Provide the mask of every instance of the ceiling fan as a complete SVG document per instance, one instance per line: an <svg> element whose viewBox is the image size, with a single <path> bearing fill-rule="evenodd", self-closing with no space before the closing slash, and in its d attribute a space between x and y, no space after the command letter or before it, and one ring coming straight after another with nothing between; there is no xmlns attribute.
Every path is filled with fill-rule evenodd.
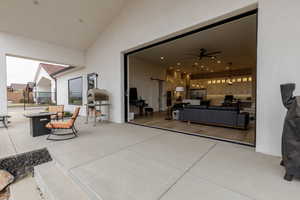
<svg viewBox="0 0 300 200"><path fill-rule="evenodd" d="M208 50L204 48L201 48L199 53L197 54L186 54L189 56L193 56L198 58L198 60L202 60L204 58L209 58L213 59L217 56L216 55L223 53L220 51L208 52Z"/></svg>

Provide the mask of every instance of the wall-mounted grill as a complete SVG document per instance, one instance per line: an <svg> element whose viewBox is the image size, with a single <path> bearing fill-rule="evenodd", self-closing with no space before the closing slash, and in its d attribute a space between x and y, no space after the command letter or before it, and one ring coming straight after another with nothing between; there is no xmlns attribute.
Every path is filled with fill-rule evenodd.
<svg viewBox="0 0 300 200"><path fill-rule="evenodd" d="M109 96L107 91L103 89L99 89L96 88L88 90L87 99L90 104L90 102L94 103L98 101L98 102L101 101L107 101L109 100Z"/></svg>

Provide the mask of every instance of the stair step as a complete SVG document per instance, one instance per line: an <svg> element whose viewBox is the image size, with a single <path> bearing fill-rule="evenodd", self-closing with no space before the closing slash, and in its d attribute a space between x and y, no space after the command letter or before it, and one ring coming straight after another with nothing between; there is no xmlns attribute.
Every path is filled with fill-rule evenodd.
<svg viewBox="0 0 300 200"><path fill-rule="evenodd" d="M41 195L40 197L40 192L38 189L36 182L32 176L28 176L21 180L12 184L10 187L10 191L11 195L10 199L13 200L36 200L42 200Z"/></svg>
<svg viewBox="0 0 300 200"><path fill-rule="evenodd" d="M47 200L66 200L70 199L83 200L88 200L90 199L86 193L75 183L73 181L70 177L63 172L60 168L56 166L55 162L52 162L54 161L41 165L35 167L35 177L36 181L44 196Z"/></svg>

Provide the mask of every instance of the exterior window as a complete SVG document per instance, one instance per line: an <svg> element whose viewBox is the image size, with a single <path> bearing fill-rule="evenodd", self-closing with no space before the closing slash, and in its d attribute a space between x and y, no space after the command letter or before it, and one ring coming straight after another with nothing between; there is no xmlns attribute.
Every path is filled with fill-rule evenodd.
<svg viewBox="0 0 300 200"><path fill-rule="evenodd" d="M69 105L82 105L82 77L77 77L79 78L70 79L68 82L68 99Z"/></svg>

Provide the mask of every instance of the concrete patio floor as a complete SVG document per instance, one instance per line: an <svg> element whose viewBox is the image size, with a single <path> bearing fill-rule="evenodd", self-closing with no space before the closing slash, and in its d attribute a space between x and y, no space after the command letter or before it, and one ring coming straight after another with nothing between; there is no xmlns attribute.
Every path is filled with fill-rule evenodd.
<svg viewBox="0 0 300 200"><path fill-rule="evenodd" d="M126 124L101 123L94 127L90 124L84 124L84 118L79 118L77 125L79 132L79 137L72 140L57 142L47 141L45 136L34 138L29 136L29 121L21 116L15 115L8 130L0 128L0 157L47 147L51 154L62 170L68 174L76 183L94 193L99 199L108 200L154 200L158 199L167 200L197 199L214 200L220 199L233 200L247 200L251 199L266 200L299 199L300 181L287 182L283 180L284 170L279 164L281 158L256 153L253 148L215 141L207 139L138 126Z"/></svg>

